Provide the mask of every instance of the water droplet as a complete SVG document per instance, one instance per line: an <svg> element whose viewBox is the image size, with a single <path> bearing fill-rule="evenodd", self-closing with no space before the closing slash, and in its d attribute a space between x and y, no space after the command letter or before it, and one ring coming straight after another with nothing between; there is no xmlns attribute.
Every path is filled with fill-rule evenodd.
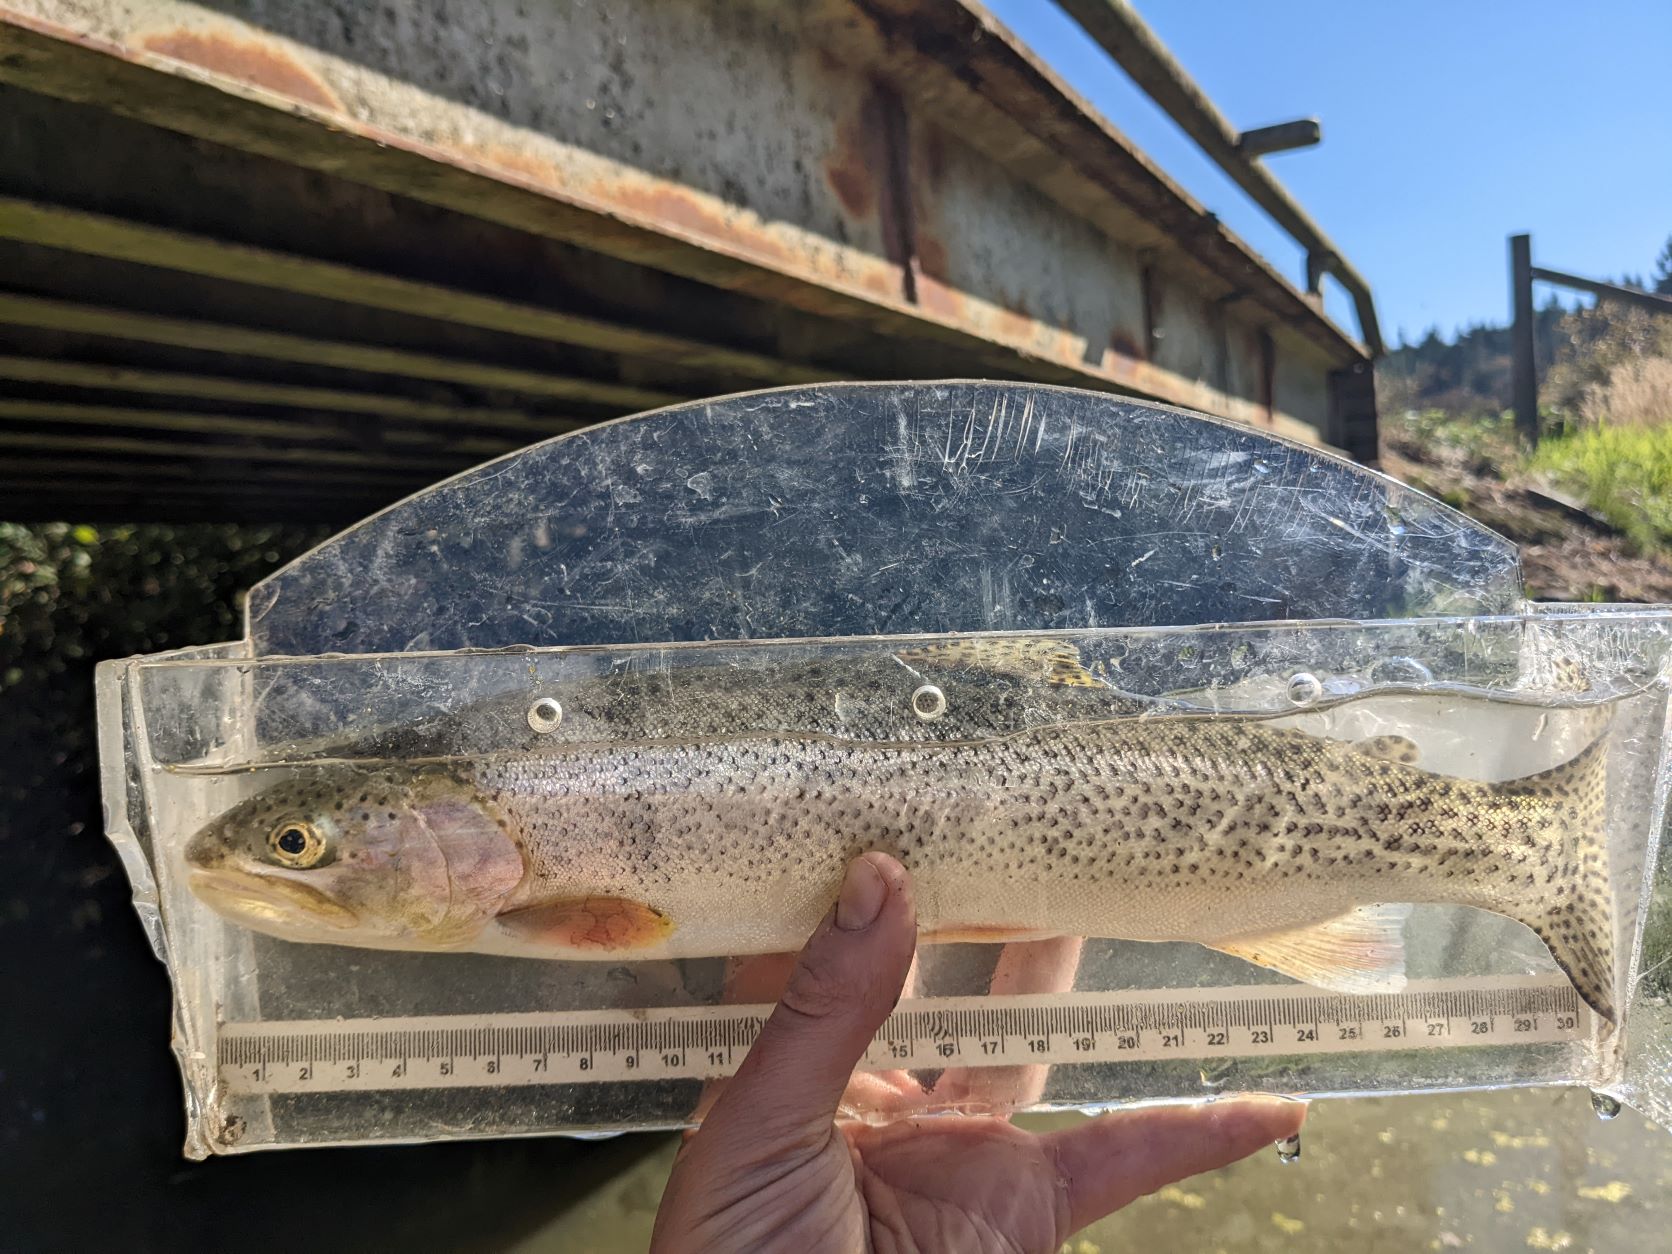
<svg viewBox="0 0 1672 1254"><path fill-rule="evenodd" d="M1398 536L1407 534L1408 528L1399 512L1393 509L1388 509L1386 516L1386 528L1391 535Z"/></svg>
<svg viewBox="0 0 1672 1254"><path fill-rule="evenodd" d="M914 691L911 698L911 706L918 718L925 722L937 719L945 713L947 702L944 692L937 686L932 684L924 684Z"/></svg>
<svg viewBox="0 0 1672 1254"><path fill-rule="evenodd" d="M1323 683L1313 674L1306 672L1300 672L1293 675L1288 681L1286 694L1290 702L1297 706L1307 706L1316 702L1323 694Z"/></svg>
<svg viewBox="0 0 1672 1254"><path fill-rule="evenodd" d="M1210 555L1213 560L1217 561L1221 559L1223 555L1222 545L1215 543L1210 547Z"/></svg>
<svg viewBox="0 0 1672 1254"><path fill-rule="evenodd" d="M526 718L531 729L538 733L547 733L557 728L562 721L563 713L560 703L553 698L545 697L536 700L529 708Z"/></svg>
<svg viewBox="0 0 1672 1254"><path fill-rule="evenodd" d="M1271 473L1272 469L1271 465L1263 459L1257 459L1253 462L1252 469L1256 474L1265 475Z"/></svg>
<svg viewBox="0 0 1672 1254"><path fill-rule="evenodd" d="M1301 1157L1301 1141L1299 1133L1275 1142L1279 1162L1286 1165L1293 1164L1299 1161Z"/></svg>
<svg viewBox="0 0 1672 1254"><path fill-rule="evenodd" d="M1621 1102L1615 1098L1606 1094L1594 1091L1591 1095L1591 1102L1593 1110L1599 1119L1606 1121L1610 1121L1616 1118L1621 1112L1623 1108Z"/></svg>
<svg viewBox="0 0 1672 1254"><path fill-rule="evenodd" d="M1227 1083L1235 1069L1235 1061L1231 1059L1212 1060L1206 1065L1199 1067L1198 1073L1201 1086L1206 1089L1217 1090L1221 1088ZM1215 1091L1206 1099L1212 1101L1220 1095Z"/></svg>

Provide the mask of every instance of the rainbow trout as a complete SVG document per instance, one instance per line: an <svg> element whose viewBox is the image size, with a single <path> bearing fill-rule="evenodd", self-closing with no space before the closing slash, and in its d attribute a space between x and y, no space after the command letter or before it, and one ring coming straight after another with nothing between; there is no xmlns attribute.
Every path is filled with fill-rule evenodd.
<svg viewBox="0 0 1672 1254"><path fill-rule="evenodd" d="M1479 783L1422 770L1412 743L1394 735L1348 744L1248 719L1161 714L1020 728L990 739L871 742L824 733L712 735L635 743L544 743L436 762L333 762L300 767L197 832L186 849L192 891L231 920L292 940L406 949L609 959L732 955L797 949L832 901L847 861L865 850L886 850L912 870L925 940L1001 940L1066 935L1200 943L1329 989L1381 992L1403 984L1403 921L1411 903L1462 904L1506 915L1534 929L1592 1009L1614 1019L1613 916L1603 841L1605 758L1601 739L1557 768L1502 783Z"/></svg>

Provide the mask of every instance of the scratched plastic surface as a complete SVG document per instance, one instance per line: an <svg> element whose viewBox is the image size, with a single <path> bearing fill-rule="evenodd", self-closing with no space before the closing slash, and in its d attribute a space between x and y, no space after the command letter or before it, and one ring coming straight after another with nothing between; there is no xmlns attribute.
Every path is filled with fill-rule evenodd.
<svg viewBox="0 0 1672 1254"><path fill-rule="evenodd" d="M1598 736L1606 738L1608 844L1622 1027L1563 1044L995 1068L980 1087L923 1073L885 1102L855 1090L855 1113L874 1118L972 1108L1088 1107L1255 1090L1332 1095L1519 1084L1583 1084L1617 1093L1664 1117L1668 1111L1651 879L1662 827L1670 613L1647 607L1523 606L1514 548L1438 503L1346 462L1230 424L1086 393L1015 384L821 386L742 396L641 416L546 443L447 482L351 529L253 590L245 641L101 668L100 724L109 829L133 880L137 904L174 982L192 1155L306 1145L662 1127L690 1121L705 1090L697 1079L247 1096L224 1090L214 1066L222 1024L717 1005L737 998L726 957L582 962L291 944L222 920L185 887L184 843L239 800L329 758L469 760L500 751L786 733L885 743L986 739L1048 724L1164 716L1270 721L1341 741L1395 733L1416 743L1425 770L1496 782L1558 765ZM1094 940L1030 966L1014 946L951 944L923 948L916 997L980 996L1002 970L1009 990L1051 994L1289 984L1285 977L1194 945ZM1519 923L1462 907L1420 906L1405 928L1413 980L1555 973L1548 950ZM1048 666L992 666L992 648L1047 639L1096 682L1065 686ZM946 632L978 633L987 652L934 651Z"/></svg>

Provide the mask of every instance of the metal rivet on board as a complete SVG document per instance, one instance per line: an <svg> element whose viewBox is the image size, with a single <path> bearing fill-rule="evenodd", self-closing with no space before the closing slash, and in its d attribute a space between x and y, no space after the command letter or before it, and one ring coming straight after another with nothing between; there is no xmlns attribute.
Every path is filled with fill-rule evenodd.
<svg viewBox="0 0 1672 1254"><path fill-rule="evenodd" d="M914 691L911 698L913 712L923 721L932 721L944 714L947 706L945 694L938 686L931 684L924 684Z"/></svg>
<svg viewBox="0 0 1672 1254"><path fill-rule="evenodd" d="M558 701L549 697L544 697L533 702L527 713L527 721L532 730L538 733L550 732L560 725L563 715L562 707Z"/></svg>
<svg viewBox="0 0 1672 1254"><path fill-rule="evenodd" d="M1315 675L1307 672L1298 672L1289 679L1286 690L1288 699L1295 706L1306 706L1315 703L1323 694L1323 685Z"/></svg>

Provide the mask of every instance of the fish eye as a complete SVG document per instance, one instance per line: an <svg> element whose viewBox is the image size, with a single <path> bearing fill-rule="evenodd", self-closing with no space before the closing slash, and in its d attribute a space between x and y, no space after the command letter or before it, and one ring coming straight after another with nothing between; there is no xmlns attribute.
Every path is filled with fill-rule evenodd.
<svg viewBox="0 0 1672 1254"><path fill-rule="evenodd" d="M268 835L268 845L276 861L283 865L305 870L319 863L326 852L326 841L314 825L303 820L287 819L277 824Z"/></svg>

